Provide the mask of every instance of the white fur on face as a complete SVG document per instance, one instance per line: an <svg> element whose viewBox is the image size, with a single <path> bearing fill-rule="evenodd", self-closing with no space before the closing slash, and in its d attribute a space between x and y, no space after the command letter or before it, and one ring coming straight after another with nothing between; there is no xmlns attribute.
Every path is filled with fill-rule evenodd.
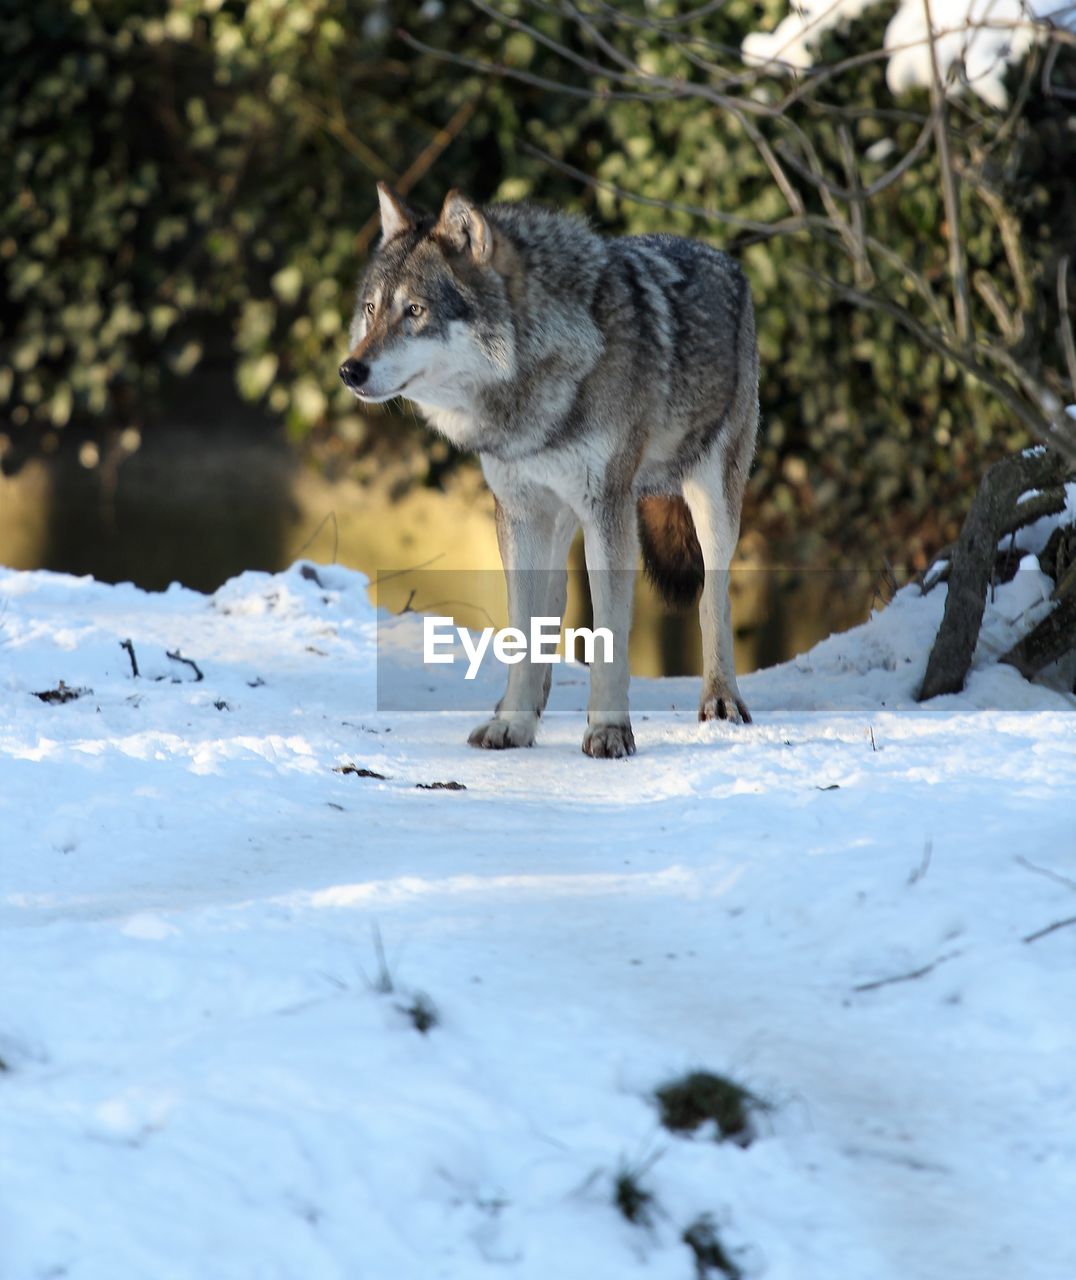
<svg viewBox="0 0 1076 1280"><path fill-rule="evenodd" d="M474 341L466 323L459 321L450 325L447 340L400 334L380 353L368 359L370 374L362 400L377 404L403 394L420 405L458 412L466 411L479 387L496 379L497 375L488 357Z"/></svg>
<svg viewBox="0 0 1076 1280"><path fill-rule="evenodd" d="M370 372L365 384L364 393L360 398L366 403L382 403L409 392L411 384L424 374L434 349L441 344L419 336L409 337L400 337L385 350L366 359Z"/></svg>

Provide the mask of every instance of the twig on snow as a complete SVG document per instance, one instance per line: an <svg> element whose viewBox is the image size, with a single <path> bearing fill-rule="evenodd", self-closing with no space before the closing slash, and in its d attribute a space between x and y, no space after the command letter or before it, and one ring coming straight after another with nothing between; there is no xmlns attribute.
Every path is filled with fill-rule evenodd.
<svg viewBox="0 0 1076 1280"><path fill-rule="evenodd" d="M204 674L196 663L191 659L182 656L178 649L174 652L170 651L166 651L166 655L169 659L186 664L191 667L195 674L195 682L201 682L204 678Z"/></svg>
<svg viewBox="0 0 1076 1280"><path fill-rule="evenodd" d="M917 969L906 973L874 980L864 983L858 984L853 987L854 992L865 992L875 990L890 985L916 980L927 975L947 961L960 955L961 951L952 951Z"/></svg>
<svg viewBox="0 0 1076 1280"><path fill-rule="evenodd" d="M390 994L394 992L395 987L390 970L388 966L379 925L375 921L371 927L378 963L379 972L376 981L371 984L375 990L382 994Z"/></svg>
<svg viewBox="0 0 1076 1280"><path fill-rule="evenodd" d="M929 869L932 853L933 844L932 840L928 839L925 844L922 857L920 863L910 874L907 882L909 886L913 885L923 878Z"/></svg>
<svg viewBox="0 0 1076 1280"><path fill-rule="evenodd" d="M1071 889L1076 891L1076 880L1066 876L1050 868L1037 865L1021 855L1017 855L1014 860L1027 869L1051 879Z"/></svg>
<svg viewBox="0 0 1076 1280"><path fill-rule="evenodd" d="M1023 937L1022 941L1026 944L1031 943L1056 931L1066 927L1076 925L1076 916L1066 918L1056 921L1045 927Z"/></svg>
<svg viewBox="0 0 1076 1280"><path fill-rule="evenodd" d="M120 642L120 647L126 651L129 657L131 665L133 678L139 678L140 674L134 650L133 642L129 638Z"/></svg>

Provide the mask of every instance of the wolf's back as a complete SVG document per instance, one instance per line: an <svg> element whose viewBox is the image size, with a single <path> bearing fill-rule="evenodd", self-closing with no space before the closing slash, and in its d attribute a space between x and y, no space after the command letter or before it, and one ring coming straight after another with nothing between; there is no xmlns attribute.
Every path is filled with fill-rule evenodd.
<svg viewBox="0 0 1076 1280"><path fill-rule="evenodd" d="M509 288L517 330L532 357L560 353L556 367L563 371L566 357L589 349L598 353L598 365L579 386L600 419L622 422L625 455L648 450L666 462L656 485L641 484L638 511L639 537L646 574L669 604L682 608L696 601L704 580L703 556L690 511L680 491L680 479L716 447L728 460L726 492L738 511L757 426L757 355L750 291L738 262L728 254L696 240L661 233L616 237L601 236L581 217L525 204L490 206L487 215L514 245L516 277ZM589 415L570 413L555 440L575 439Z"/></svg>
<svg viewBox="0 0 1076 1280"><path fill-rule="evenodd" d="M758 364L753 311L748 284L737 261L725 253L694 240L662 234L620 238L612 242L611 269L624 275L632 299L634 343L645 380L660 387L660 407L654 410L668 422L654 424L653 434L659 438L664 431L677 441L671 471L676 477L688 474L703 457L717 447L725 459L725 495L738 512L757 429ZM637 504L639 537L645 573L666 602L676 608L695 604L704 584L704 559L691 513L683 496L677 492L657 492L644 495Z"/></svg>

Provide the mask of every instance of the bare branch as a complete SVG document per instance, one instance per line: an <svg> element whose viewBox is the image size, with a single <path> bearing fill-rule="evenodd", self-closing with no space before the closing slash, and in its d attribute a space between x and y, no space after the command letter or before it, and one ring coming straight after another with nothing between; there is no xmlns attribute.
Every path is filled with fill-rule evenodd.
<svg viewBox="0 0 1076 1280"><path fill-rule="evenodd" d="M512 30L526 33L574 71L567 84L554 75L437 50L403 31L402 38L414 49L471 69L591 103L693 101L724 112L743 129L788 207L791 216L765 221L728 211L636 193L596 177L530 144L521 149L589 187L638 204L684 213L737 230L737 245L779 236L807 234L840 249L855 269L854 287L806 272L853 305L891 317L924 347L939 354L990 392L1034 438L1057 448L1068 460L1076 456L1076 428L1064 415L1054 370L1041 370L1041 353L1027 338L1040 307L1024 248L1021 221L988 177L995 155L1022 119L1038 69L1030 57L1025 64L1020 88L999 127L995 113L976 110L970 97L949 99L958 68L944 82L938 40L959 33L967 47L981 31L1042 32L1043 24L1031 15L1013 21L992 18L989 12L960 23L936 26L931 0L922 0L926 31L903 46L870 49L833 63L797 68L782 60L785 49L761 59L745 58L741 49L707 38L701 19L721 9L726 0L709 0L693 11L668 18L629 12L609 0L526 0L523 14L502 12L496 0L471 0L477 11ZM911 172L933 143L939 158L945 221L942 233L949 254L945 287L869 234L870 202ZM836 77L910 49L928 47L931 71L929 115L877 106L854 108L824 100L824 87ZM961 227L961 181L982 200L997 227L1012 277L1017 306L1006 301L1007 282L997 283L986 271L969 275ZM862 117L916 122L918 136L899 159L868 184L864 179L865 158L856 154L852 124ZM803 127L804 112L832 123L840 174L827 172L815 130ZM1068 377L1076 396L1076 348L1067 311L1067 275L1062 271L1057 282ZM682 74L657 74L636 53L642 41L676 51ZM992 334L975 334L971 302L972 287L997 326ZM1042 72L1053 71L1057 47L1073 33L1052 32ZM823 211L807 213L806 185L819 197ZM545 14L562 24L539 29L527 16ZM771 90L785 74L795 81L784 95Z"/></svg>
<svg viewBox="0 0 1076 1280"><path fill-rule="evenodd" d="M708 0L708 2L687 13L664 18L656 17L646 21L645 26L654 29L664 29L680 27L709 16L718 11L727 4L729 0ZM623 15L607 4L601 2L600 7L607 12L626 19L640 26L645 24L633 16Z"/></svg>
<svg viewBox="0 0 1076 1280"><path fill-rule="evenodd" d="M783 159L802 177L818 187L824 187L837 198L851 202L866 203L901 178L921 156L929 144L935 124L934 114L926 118L920 133L913 145L898 162L872 183L865 187L849 185L845 187L833 182L820 172L804 165L784 147L780 148Z"/></svg>
<svg viewBox="0 0 1076 1280"><path fill-rule="evenodd" d="M166 650L166 656L173 661L185 664L191 668L195 674L195 683L200 682L204 679L204 674L196 662L192 659L182 656L178 649L174 652Z"/></svg>
<svg viewBox="0 0 1076 1280"><path fill-rule="evenodd" d="M991 274L981 269L973 274L973 286L993 316L1006 342L1013 346L1023 334L1023 316L1014 317L999 292Z"/></svg>
<svg viewBox="0 0 1076 1280"><path fill-rule="evenodd" d="M396 191L405 196L432 166L444 151L463 129L477 107L479 101L475 99L463 103L402 174L395 178L393 184ZM379 212L374 212L356 237L356 248L359 253L364 252L380 228L381 221Z"/></svg>
<svg viewBox="0 0 1076 1280"><path fill-rule="evenodd" d="M828 219L807 215L791 217L774 222L766 222L748 218L703 206L651 197L632 192L614 183L596 178L530 143L521 143L521 150L544 161L557 170L576 179L591 189L603 191L622 199L648 207L662 208L668 211L685 213L748 231L758 232L764 238L791 234L812 228L820 234L830 230Z"/></svg>
<svg viewBox="0 0 1076 1280"><path fill-rule="evenodd" d="M485 15L513 30L523 33L567 61L591 74L611 74L592 59L579 54L531 24L503 13L481 0L470 0L471 5ZM582 25L584 20L568 2L564 0L564 9L577 25ZM645 73L628 63L627 69L635 75L645 77ZM612 52L615 61L625 61L614 48Z"/></svg>
<svg viewBox="0 0 1076 1280"><path fill-rule="evenodd" d="M1066 496L1064 488L1059 485L1041 490L1023 501L1018 501L1011 510L1010 514L999 526L999 541L1046 516L1058 514L1064 510L1066 505Z"/></svg>
<svg viewBox="0 0 1076 1280"><path fill-rule="evenodd" d="M1022 855L1016 855L1014 859L1017 863L1034 872L1057 882L1071 889L1076 891L1076 880L1057 872L1052 869L1033 863Z"/></svg>
<svg viewBox="0 0 1076 1280"><path fill-rule="evenodd" d="M1069 462L1076 462L1076 431L1071 419L1066 422L1060 413L1049 412L1043 403L1037 400L1030 405L1009 385L971 352L947 340L942 334L928 329L901 305L879 294L870 294L827 278L805 268L797 267L802 272L839 295L867 310L876 310L891 316L926 347L951 360L967 374L983 384L1007 407L1035 439L1058 450ZM1000 360L1008 354L981 343L977 351ZM1046 397L1048 390L1041 388L1042 397Z"/></svg>
<svg viewBox="0 0 1076 1280"><path fill-rule="evenodd" d="M1076 925L1076 916L1074 916L1053 922L1049 925L1023 937L1022 941L1026 944L1032 943L1060 929Z"/></svg>
<svg viewBox="0 0 1076 1280"><path fill-rule="evenodd" d="M1076 644L1076 565L1058 584L1052 596L1056 602L1053 608L1035 627L1000 658L1001 662L1014 666L1025 678L1030 679L1072 651Z"/></svg>
<svg viewBox="0 0 1076 1280"><path fill-rule="evenodd" d="M939 66L931 0L923 0L932 69L931 94L934 111L934 134L940 169L949 248L949 265L954 297L954 314L957 339L966 345L971 339L971 316L963 249L960 234L960 215L956 173L950 155L947 113L947 98Z"/></svg>
<svg viewBox="0 0 1076 1280"><path fill-rule="evenodd" d="M746 116L736 112L736 117L747 135L753 143L782 193L792 213L802 217L805 213L803 201L798 192L792 185L779 160L755 124Z"/></svg>
<svg viewBox="0 0 1076 1280"><path fill-rule="evenodd" d="M557 94L590 101L667 101L680 100L691 95L692 86L685 83L671 91L635 90L631 91L569 85L504 64L488 62L443 50L419 40L405 29L399 29L398 34L400 39L413 49L440 61L444 61L502 79L511 79ZM594 75L601 77L620 79L608 70L594 64Z"/></svg>
<svg viewBox="0 0 1076 1280"><path fill-rule="evenodd" d="M1023 251L1019 219L1007 206L1001 196L980 172L958 160L955 164L963 180L972 185L991 213L999 230L1016 291L1019 306L1022 312L1032 312L1034 305L1034 297L1030 274Z"/></svg>
<svg viewBox="0 0 1076 1280"><path fill-rule="evenodd" d="M940 956L935 960L909 972L862 983L855 985L852 990L858 993L872 991L891 985L913 981L928 975L942 964L960 955L961 951L951 951Z"/></svg>
<svg viewBox="0 0 1076 1280"><path fill-rule="evenodd" d="M138 665L132 640L128 638L120 642L120 647L127 652L132 670L132 678L139 678L140 674Z"/></svg>
<svg viewBox="0 0 1076 1280"><path fill-rule="evenodd" d="M1053 95L1054 90L1051 83L1052 73L1061 49L1061 43L1052 39L1042 64L1040 83L1041 90L1044 96L1048 97Z"/></svg>
<svg viewBox="0 0 1076 1280"><path fill-rule="evenodd" d="M844 245L847 255L854 264L858 263L860 249L848 220L840 208L824 174L821 160L809 136L802 130L795 131L806 158L806 167L794 165L802 176L812 180L825 209L829 221ZM783 157L790 163L794 163L790 152L783 148Z"/></svg>
<svg viewBox="0 0 1076 1280"><path fill-rule="evenodd" d="M1069 307L1068 288L1068 274L1070 255L1064 254L1058 263L1057 276L1057 290L1060 331L1062 346L1065 355L1071 395L1076 399L1076 344L1074 340L1072 320Z"/></svg>

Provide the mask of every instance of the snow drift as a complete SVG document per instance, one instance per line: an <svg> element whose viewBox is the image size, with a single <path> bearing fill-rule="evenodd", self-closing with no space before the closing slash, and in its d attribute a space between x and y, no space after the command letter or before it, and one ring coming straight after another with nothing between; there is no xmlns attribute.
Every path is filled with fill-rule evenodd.
<svg viewBox="0 0 1076 1280"><path fill-rule="evenodd" d="M374 702L377 621L357 573L299 564L281 575L246 573L209 598L177 587L160 595L43 573L0 573L0 1277L181 1280L532 1277L686 1280L696 1269L684 1232L707 1220L742 1273L779 1280L1051 1280L1076 1273L1069 1219L1076 1175L1074 928L1044 929L1074 914L1072 789L1076 739L1072 699L993 665L985 648L964 694L919 708L912 701L945 594L906 590L866 625L744 682L755 726L698 725L694 681L635 681L633 700L639 755L629 762L590 761L578 753L585 686L578 668L558 667L551 713L534 751L482 754L462 745L474 713L379 713ZM654 1090L695 1067L739 1080L768 1104L747 1147L661 1128ZM990 605L988 637L1040 605L1046 584L1031 561ZM617 1180L627 1173L652 1199L634 1225L616 1207Z"/></svg>

